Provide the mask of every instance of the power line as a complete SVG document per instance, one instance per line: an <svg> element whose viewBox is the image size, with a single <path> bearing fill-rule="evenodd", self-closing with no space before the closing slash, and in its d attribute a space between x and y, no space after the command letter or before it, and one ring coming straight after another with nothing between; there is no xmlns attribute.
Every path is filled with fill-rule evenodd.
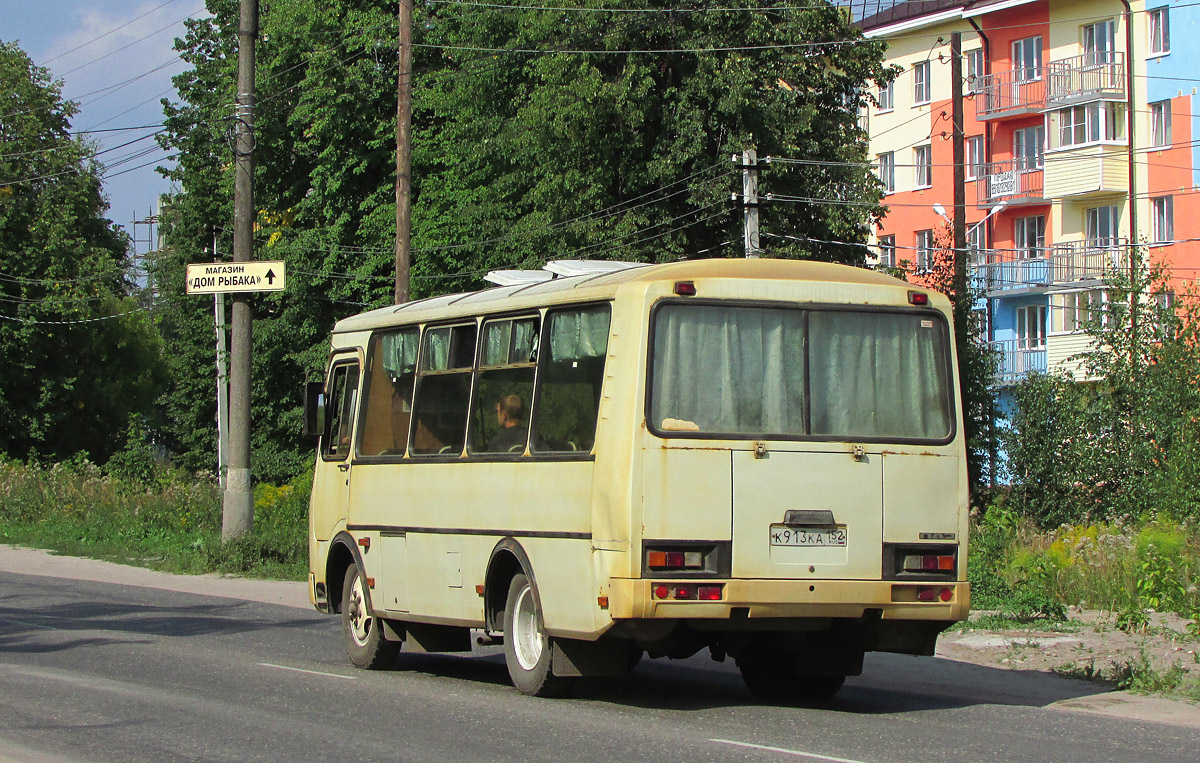
<svg viewBox="0 0 1200 763"><path fill-rule="evenodd" d="M165 0L167 1L147 11L125 23L113 28L106 32L79 45L55 56L39 64L39 66L45 67L50 63L105 38L114 33L131 25L135 22L157 11L166 6L178 0Z"/></svg>

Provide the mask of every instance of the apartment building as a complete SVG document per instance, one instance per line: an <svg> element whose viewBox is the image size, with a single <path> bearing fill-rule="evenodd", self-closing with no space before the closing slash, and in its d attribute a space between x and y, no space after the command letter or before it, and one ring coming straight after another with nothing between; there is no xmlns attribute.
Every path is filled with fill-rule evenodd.
<svg viewBox="0 0 1200 763"><path fill-rule="evenodd" d="M1105 299L1102 279L1115 269L1128 269L1132 244L1169 269L1173 286L1157 298L1167 301L1200 276L1200 146L1195 98L1200 81L1200 46L1188 43L1200 26L1200 8L1187 1L1055 0L904 1L860 21L864 34L888 41L887 61L903 69L894 82L873 92L878 103L864 116L889 211L876 230L873 244L881 264L905 267L918 274L932 262L935 232L953 212L950 39L954 31L962 34L967 223L971 274L984 289L983 312L989 336L1003 359L996 379L1002 390L1032 371L1079 370L1071 358L1088 347L1080 326L1090 306Z"/></svg>

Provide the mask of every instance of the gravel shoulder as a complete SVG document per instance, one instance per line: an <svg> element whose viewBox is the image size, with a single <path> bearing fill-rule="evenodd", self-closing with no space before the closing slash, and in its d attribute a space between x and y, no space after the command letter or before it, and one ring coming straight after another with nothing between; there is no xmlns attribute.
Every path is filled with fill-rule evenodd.
<svg viewBox="0 0 1200 763"><path fill-rule="evenodd" d="M1184 672L1183 685L1200 680L1200 641L1186 634L1186 622L1173 615L1152 615L1146 631L1132 634L1116 629L1113 615L1100 612L1071 610L1069 621L1055 633L1042 629L993 630L970 628L944 633L936 649L939 658L997 668L1082 677L1088 675L1104 676L1131 664L1149 665L1154 671L1165 672L1176 664ZM83 558L57 556L43 550L0 545L0 571L14 573L113 583L311 609L306 584L298 582L257 580L215 575L185 576ZM1200 704L1193 700L1120 691L1108 691L1056 702L1048 706L1055 709L1091 713L1200 728ZM1073 666L1063 674L1064 666Z"/></svg>

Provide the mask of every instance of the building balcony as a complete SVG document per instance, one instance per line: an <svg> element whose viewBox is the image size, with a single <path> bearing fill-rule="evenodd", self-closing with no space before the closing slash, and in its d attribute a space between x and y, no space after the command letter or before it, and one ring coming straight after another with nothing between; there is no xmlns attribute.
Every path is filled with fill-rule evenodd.
<svg viewBox="0 0 1200 763"><path fill-rule="evenodd" d="M1045 154L1045 166L1044 191L1046 198L1070 198L1081 200L1128 193L1129 158L1127 145L1115 143L1094 143L1082 146L1056 149Z"/></svg>
<svg viewBox="0 0 1200 763"><path fill-rule="evenodd" d="M1028 79L1028 73L1012 70L980 76L972 85L972 89L976 106L976 119L981 121L1039 113L1045 108L1046 84L1042 78Z"/></svg>
<svg viewBox="0 0 1200 763"><path fill-rule="evenodd" d="M1101 281L1127 269L1129 265L1129 247L1126 239L1118 238L1100 241L1090 240L1055 244L1051 250L1051 286L1065 287Z"/></svg>
<svg viewBox="0 0 1200 763"><path fill-rule="evenodd" d="M1040 167L1029 167L1027 161L1007 161L983 164L983 172L977 183L977 206L990 206L1004 202L1008 204L1044 203L1044 170Z"/></svg>
<svg viewBox="0 0 1200 763"><path fill-rule="evenodd" d="M1047 356L1045 343L1037 344L1033 340L1025 339L994 341L990 345L997 355L996 382L1001 385L1009 385L1017 383L1030 374L1037 372L1045 373L1047 369Z"/></svg>
<svg viewBox="0 0 1200 763"><path fill-rule="evenodd" d="M1015 250L983 250L976 254L977 260L971 267L975 281L990 296L1010 296L1045 291L1053 287L1064 288L1089 285L1088 282L1098 282L1128 268L1128 244L1123 238L1106 241L1085 241L1061 243L1035 249Z"/></svg>
<svg viewBox="0 0 1200 763"><path fill-rule="evenodd" d="M975 263L972 267L976 282L985 289L989 296L1002 292L1017 293L1025 293L1045 288L1051 285L1052 261L1045 249L1023 251L1007 250L990 250L980 253L987 261Z"/></svg>
<svg viewBox="0 0 1200 763"><path fill-rule="evenodd" d="M1050 62L1046 68L1048 82L1045 97L1045 108L1057 108L1098 99L1121 100L1125 99L1125 58L1123 52L1106 52L1102 53L1090 53Z"/></svg>

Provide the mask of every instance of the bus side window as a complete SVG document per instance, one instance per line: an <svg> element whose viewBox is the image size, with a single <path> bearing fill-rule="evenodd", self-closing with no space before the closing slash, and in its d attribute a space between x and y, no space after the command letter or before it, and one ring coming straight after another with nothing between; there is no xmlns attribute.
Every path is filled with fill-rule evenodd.
<svg viewBox="0 0 1200 763"><path fill-rule="evenodd" d="M469 446L471 453L495 453L517 455L525 452L529 426L529 408L532 398L538 343L538 319L533 317L489 321L484 324L470 430Z"/></svg>
<svg viewBox="0 0 1200 763"><path fill-rule="evenodd" d="M414 425L412 429L410 453L422 455L461 455L465 441L477 330L476 323L462 325L437 327L426 329L413 406Z"/></svg>
<svg viewBox="0 0 1200 763"><path fill-rule="evenodd" d="M603 380L610 321L610 309L608 304L584 308L555 311L549 314L540 360L539 379L533 420L534 430L532 450L545 453L590 452L594 443L599 402Z"/></svg>
<svg viewBox="0 0 1200 763"><path fill-rule="evenodd" d="M358 388L359 372L357 364L337 365L333 370L327 400L326 428L322 438L322 454L326 460L343 460L349 455L356 397Z"/></svg>
<svg viewBox="0 0 1200 763"><path fill-rule="evenodd" d="M388 455L403 455L408 438L415 378L419 331L415 328L394 332L376 334L371 339L367 349L366 372L363 396L364 402L359 450L359 454L367 456Z"/></svg>

